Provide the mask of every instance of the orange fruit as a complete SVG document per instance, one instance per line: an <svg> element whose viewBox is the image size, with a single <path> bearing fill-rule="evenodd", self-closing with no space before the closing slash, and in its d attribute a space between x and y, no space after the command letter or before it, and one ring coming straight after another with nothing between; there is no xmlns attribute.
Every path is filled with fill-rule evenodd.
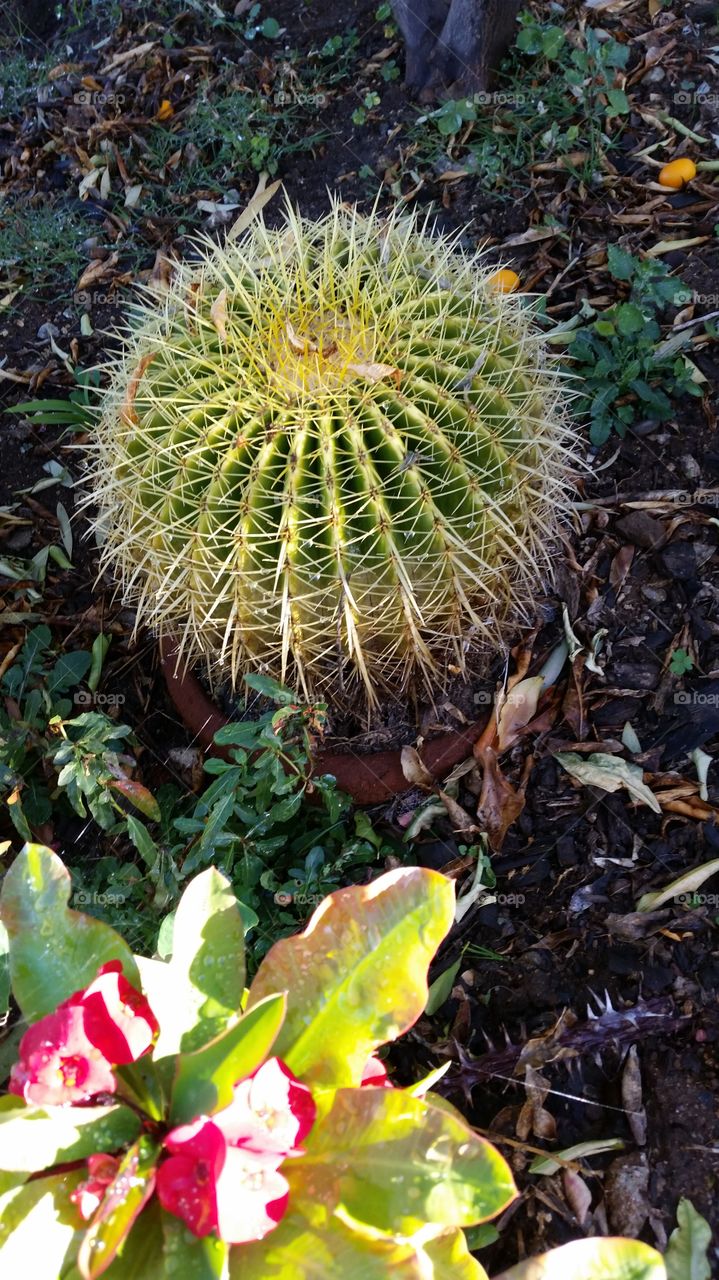
<svg viewBox="0 0 719 1280"><path fill-rule="evenodd" d="M687 157L682 157L670 162L661 169L658 180L661 185L673 189L680 190L696 176L697 170L694 161Z"/></svg>
<svg viewBox="0 0 719 1280"><path fill-rule="evenodd" d="M520 278L513 270L505 268L498 271L491 276L488 281L490 288L497 292L504 293L510 293L515 291L520 285Z"/></svg>

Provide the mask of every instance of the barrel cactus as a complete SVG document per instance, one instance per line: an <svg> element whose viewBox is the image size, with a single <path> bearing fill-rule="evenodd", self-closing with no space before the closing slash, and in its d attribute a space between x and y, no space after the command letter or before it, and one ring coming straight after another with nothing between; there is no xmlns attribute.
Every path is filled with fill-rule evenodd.
<svg viewBox="0 0 719 1280"><path fill-rule="evenodd" d="M121 353L114 362L93 459L93 499L102 536L102 565L114 572L142 622L175 639L188 660L200 655L235 678L256 667L311 691L330 683L348 690L361 681L373 702L382 686L399 689L417 672L434 679L444 663L463 670L468 646L496 640L507 613L528 615L568 498L573 450L562 377L520 297L498 293L484 259L411 217L365 217L336 203L327 218L311 224L288 209L285 225L274 231L259 221L241 240L202 244L200 263L180 266L163 301L138 305Z"/></svg>

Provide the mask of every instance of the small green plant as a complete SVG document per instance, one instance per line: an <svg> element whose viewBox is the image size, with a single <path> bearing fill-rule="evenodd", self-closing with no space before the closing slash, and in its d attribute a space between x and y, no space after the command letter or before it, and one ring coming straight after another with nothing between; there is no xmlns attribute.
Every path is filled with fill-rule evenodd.
<svg viewBox="0 0 719 1280"><path fill-rule="evenodd" d="M277 942L246 991L242 916L225 878L211 867L192 881L178 906L166 959L137 960L121 936L105 924L68 908L71 877L52 850L29 844L7 872L0 901L14 998L27 1024L10 1077L10 1092L0 1099L0 1262L4 1274L51 1280L70 1272L84 1280L127 1275L163 1280L209 1277L221 1280L266 1280L271 1275L299 1280L486 1279L486 1273L469 1252L463 1230L499 1215L518 1194L507 1162L432 1087L441 1071L407 1088L394 1088L376 1051L408 1030L426 1007L428 964L454 921L453 882L428 869L394 871L368 886L340 890L320 904L304 934ZM538 1258L534 1276L631 1276L633 1280L667 1280L659 1253L639 1242L592 1238ZM514 1280L531 1269L521 1263Z"/></svg>
<svg viewBox="0 0 719 1280"><path fill-rule="evenodd" d="M628 62L628 46L610 38L605 40L587 26L578 45L571 44L563 27L537 20L528 10L520 14L520 27L515 50L509 55L495 91L470 98L451 100L418 119L412 135L421 157L437 161L436 134L448 148L450 157L476 172L489 187L501 191L540 157L561 156L568 170L589 181L596 170L601 155L617 143L618 131L610 139L604 125L608 119L625 116L629 110L628 98L616 82Z"/></svg>
<svg viewBox="0 0 719 1280"><path fill-rule="evenodd" d="M20 114L24 108L37 101L39 88L48 85L47 75L53 64L53 60L48 56L41 59L28 57L24 54L13 49L5 48L0 44L0 115L10 117Z"/></svg>
<svg viewBox="0 0 719 1280"><path fill-rule="evenodd" d="M606 310L569 336L574 369L579 379L576 411L590 421L590 439L595 446L605 443L613 432L622 438L631 424L640 419L663 421L674 413L672 399L686 395L701 398L702 389L694 380L694 369L682 354L682 348L690 341L690 335L677 335L662 343L660 320L666 307L681 304L689 296L682 280L670 277L667 267L654 259L638 260L616 246L608 246L608 267L613 278L629 286L629 297Z"/></svg>
<svg viewBox="0 0 719 1280"><path fill-rule="evenodd" d="M495 641L507 611L527 610L565 505L576 438L565 417L562 375L535 328L526 300L495 290L495 271L478 255L462 255L451 237L432 236L411 217L367 218L339 207L315 225L289 211L286 226L273 231L259 221L241 243L204 244L201 268L188 265L177 272L164 306L139 307L125 350L112 364L104 414L93 442L93 498L105 539L101 562L120 577L142 620L181 639L183 656L203 655L236 678L258 666L311 698L316 687L361 684L375 704L383 683L402 687L417 673L431 683L445 658L463 667L467 629L480 640Z"/></svg>
<svg viewBox="0 0 719 1280"><path fill-rule="evenodd" d="M198 798L180 796L172 786L158 789L157 800L161 814L160 826L150 829L135 816L127 816L125 829L141 858L142 869L111 855L73 872L89 900L102 902L109 896L121 896L124 915L135 915L133 936L140 941L154 935L154 910L175 904L181 885L191 876L214 862L229 878L241 903L249 936L248 963L252 972L273 941L298 928L328 891L360 878L403 850L376 832L364 811L353 811L349 798L337 790L334 777L310 775L312 745L323 730L325 711L323 705L301 705L293 694L262 675L249 675L247 685L277 705L254 719L230 724L218 732L215 741L228 755L227 759L208 758L204 768L214 779Z"/></svg>
<svg viewBox="0 0 719 1280"><path fill-rule="evenodd" d="M84 433L93 429L97 421L99 410L99 398L100 374L98 369L83 370L76 368L74 372L76 386L66 400L54 399L37 399L16 404L7 408L5 412L26 416L36 425L65 426L72 432Z"/></svg>
<svg viewBox="0 0 719 1280"><path fill-rule="evenodd" d="M132 731L100 712L89 711L73 717L72 712L92 701L92 693L77 689L93 667L93 654L83 649L55 655L49 628L43 625L31 630L20 652L0 679L0 792L14 827L24 840L32 839L32 830L51 820L55 802L64 798L79 817L91 816L105 831L113 828L125 818L119 798L123 796L151 818L160 816L151 794L130 776L135 760L124 752Z"/></svg>
<svg viewBox="0 0 719 1280"><path fill-rule="evenodd" d="M352 120L354 124L361 125L365 123L368 117L368 114L380 104L380 98L378 94L372 90L364 94L361 105L352 113Z"/></svg>

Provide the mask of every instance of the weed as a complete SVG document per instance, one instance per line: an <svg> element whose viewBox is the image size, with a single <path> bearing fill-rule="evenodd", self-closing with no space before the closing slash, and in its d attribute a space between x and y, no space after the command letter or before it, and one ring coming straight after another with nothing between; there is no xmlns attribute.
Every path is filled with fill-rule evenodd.
<svg viewBox="0 0 719 1280"><path fill-rule="evenodd" d="M694 380L695 369L682 353L692 335L680 333L661 343L660 317L667 307L679 304L687 298L688 292L682 281L671 277L666 265L652 259L641 261L616 246L609 246L608 265L612 276L629 287L629 296L603 312L569 337L574 371L581 378L575 410L590 421L590 438L595 447L603 444L613 432L622 438L633 423L641 418L663 421L672 415L671 397L686 395L701 397L701 388Z"/></svg>
<svg viewBox="0 0 719 1280"><path fill-rule="evenodd" d="M501 191L541 155L562 157L566 167L589 182L603 154L615 144L603 128L608 118L625 116L630 108L626 95L613 82L628 60L628 47L610 38L604 39L587 27L580 45L572 46L563 27L537 22L527 10L519 16L521 25L515 48L503 65L504 78L496 92L445 102L435 111L418 119L412 134L420 156L432 164L442 163L441 139L448 156L479 175L488 187ZM528 77L527 58L531 58L531 81Z"/></svg>
<svg viewBox="0 0 719 1280"><path fill-rule="evenodd" d="M69 719L74 709L91 701L91 693L67 697L95 669L99 679L100 651L75 650L56 656L49 627L42 625L31 630L19 653L0 681L3 703L0 707L0 786L13 826L24 840L33 840L33 829L51 820L54 802L64 798L77 815L84 818L90 814L102 829L111 830L125 815L117 797L125 796L142 811L159 818L159 810L149 793L129 777L135 761L123 752L132 731L100 712L88 711Z"/></svg>

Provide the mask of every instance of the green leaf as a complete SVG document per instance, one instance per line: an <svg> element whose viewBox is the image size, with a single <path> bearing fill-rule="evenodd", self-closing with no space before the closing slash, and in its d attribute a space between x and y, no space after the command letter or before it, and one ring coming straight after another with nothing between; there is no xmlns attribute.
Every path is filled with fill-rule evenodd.
<svg viewBox="0 0 719 1280"><path fill-rule="evenodd" d="M91 656L89 652L82 650L64 654L58 659L47 679L47 692L51 698L79 683L88 671L91 664Z"/></svg>
<svg viewBox="0 0 719 1280"><path fill-rule="evenodd" d="M233 1026L202 1048L179 1058L172 1098L171 1116L173 1124L187 1123L200 1114L210 1114L230 1103L234 1084L253 1072L269 1055L284 1020L287 998L283 993L268 997L249 1011Z"/></svg>
<svg viewBox="0 0 719 1280"><path fill-rule="evenodd" d="M167 1280L225 1280L228 1274L229 1246L214 1236L197 1239L191 1234L180 1220L167 1213L162 1213L162 1225L164 1241L163 1252Z"/></svg>
<svg viewBox="0 0 719 1280"><path fill-rule="evenodd" d="M487 1273L478 1261L470 1254L466 1238L462 1230L454 1230L444 1233L425 1243L424 1251L431 1261L433 1268L433 1280L488 1280Z"/></svg>
<svg viewBox="0 0 719 1280"><path fill-rule="evenodd" d="M315 1123L304 1144L306 1154L282 1167L291 1187L292 1203L309 1213L320 1203L330 1212L340 1209L358 1222L395 1235L410 1236L428 1222L440 1227L465 1227L497 1215L517 1196L509 1165L491 1145L474 1133L454 1110L411 1095L400 1089L338 1089L329 1112Z"/></svg>
<svg viewBox="0 0 719 1280"><path fill-rule="evenodd" d="M645 1243L619 1238L591 1238L570 1243L525 1261L498 1276L494 1280L562 1280L566 1277L572 1280L666 1280L666 1272L661 1255Z"/></svg>
<svg viewBox="0 0 719 1280"><path fill-rule="evenodd" d="M454 982L462 962L462 956L458 960L441 973L437 979L430 986L425 1012L429 1017L438 1011L450 996Z"/></svg>
<svg viewBox="0 0 719 1280"><path fill-rule="evenodd" d="M21 1277L43 1280L63 1275L66 1264L73 1256L82 1234L78 1229L79 1215L69 1196L85 1175L84 1169L34 1180L0 1196L0 1275L10 1280Z"/></svg>
<svg viewBox="0 0 719 1280"><path fill-rule="evenodd" d="M670 1236L665 1256L665 1262L668 1280L710 1280L711 1269L708 1259L708 1252L712 1238L712 1231L708 1223L694 1208L690 1200L681 1197L677 1209L677 1226Z"/></svg>
<svg viewBox="0 0 719 1280"><path fill-rule="evenodd" d="M620 333L624 336L630 336L640 332L644 329L646 322L643 314L640 308L634 303L623 303L617 309L617 326Z"/></svg>
<svg viewBox="0 0 719 1280"><path fill-rule="evenodd" d="M252 672L244 676L245 683L255 691L281 705L286 705L297 703L297 696L293 691L286 688L271 677L256 672Z"/></svg>
<svg viewBox="0 0 719 1280"><path fill-rule="evenodd" d="M154 1190L158 1147L147 1136L142 1138L127 1152L120 1165L114 1181L110 1186L82 1241L78 1255L78 1268L84 1280L95 1280L106 1271L130 1232L138 1216Z"/></svg>
<svg viewBox="0 0 719 1280"><path fill-rule="evenodd" d="M21 1101L13 1097L0 1100L0 1167L5 1170L33 1173L55 1164L84 1158L96 1152L113 1152L134 1140L140 1129L140 1120L131 1110L121 1105L105 1107L55 1107L45 1110L39 1107L18 1105L7 1106L9 1100L14 1104Z"/></svg>
<svg viewBox="0 0 719 1280"><path fill-rule="evenodd" d="M609 107L609 113L615 115L628 114L631 108L626 93L622 90L612 88L607 90L607 96Z"/></svg>
<svg viewBox="0 0 719 1280"><path fill-rule="evenodd" d="M694 663L690 655L682 648L677 648L673 653L669 664L669 668L673 675L682 675L690 671L694 668Z"/></svg>
<svg viewBox="0 0 719 1280"><path fill-rule="evenodd" d="M27 843L7 872L0 897L0 917L10 938L10 969L13 992L24 1016L33 1021L55 1010L58 1004L94 980L100 965L112 960L120 960L127 980L139 987L139 973L130 949L121 937L105 923L68 908L71 885L70 876L59 857L46 846Z"/></svg>
<svg viewBox="0 0 719 1280"><path fill-rule="evenodd" d="M229 746L252 747L257 745L262 727L260 721L236 721L223 726L214 735L214 743L221 746Z"/></svg>
<svg viewBox="0 0 719 1280"><path fill-rule="evenodd" d="M173 930L173 951L164 973L157 971L157 964L151 966L152 979L159 979L159 1003L153 1008L160 1024L160 1032L154 1054L156 1060L181 1051L192 1051L214 1039L240 1011L245 986L244 931L241 915L229 881L213 867L192 879L176 908Z"/></svg>
<svg viewBox="0 0 719 1280"><path fill-rule="evenodd" d="M149 819L158 823L161 819L161 813L157 801L149 790L137 781L125 778L111 780L108 784L110 789L121 794L126 798Z"/></svg>
<svg viewBox="0 0 719 1280"><path fill-rule="evenodd" d="M152 1198L145 1206L108 1269L104 1273L104 1280L168 1280L168 1273L163 1262L163 1241L162 1224L165 1216L156 1198ZM80 1271L75 1267L67 1275L63 1275L62 1280L82 1280ZM185 1240L189 1242L195 1238L185 1229Z"/></svg>
<svg viewBox="0 0 719 1280"><path fill-rule="evenodd" d="M98 687L105 658L111 644L112 636L99 633L93 642L91 650L91 664L87 681L88 689L94 693Z"/></svg>
<svg viewBox="0 0 719 1280"><path fill-rule="evenodd" d="M288 993L287 1017L273 1049L304 1082L334 1086L358 1084L367 1059L375 1049L405 1032L421 1015L427 1000L427 972L431 958L454 922L454 884L441 874L420 867L389 872L368 885L351 887L334 892L317 908L303 933L276 943L263 962L250 988L248 1007L281 990Z"/></svg>
<svg viewBox="0 0 719 1280"><path fill-rule="evenodd" d="M607 252L609 270L614 279L628 281L632 279L640 263L636 258L616 245L609 245Z"/></svg>
<svg viewBox="0 0 719 1280"><path fill-rule="evenodd" d="M280 25L276 19L268 16L263 22L260 29L263 36L269 39L275 39L281 30Z"/></svg>
<svg viewBox="0 0 719 1280"><path fill-rule="evenodd" d="M258 1243L239 1246L230 1250L230 1280L327 1280L331 1277L340 1277L345 1280L428 1280L427 1261L409 1241L377 1240L356 1233L335 1218L313 1225L297 1211L290 1211L267 1237Z"/></svg>

